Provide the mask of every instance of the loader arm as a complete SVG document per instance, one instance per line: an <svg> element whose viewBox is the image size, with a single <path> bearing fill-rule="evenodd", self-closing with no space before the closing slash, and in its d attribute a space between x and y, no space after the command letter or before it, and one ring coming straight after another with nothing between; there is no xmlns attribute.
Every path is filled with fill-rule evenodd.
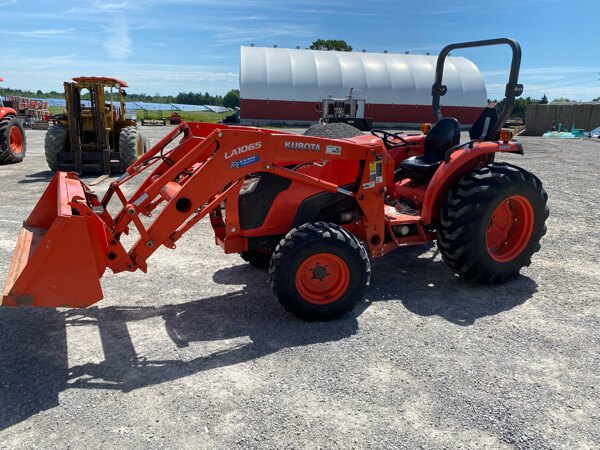
<svg viewBox="0 0 600 450"><path fill-rule="evenodd" d="M240 235L238 200L244 179L251 174L267 172L326 191L340 193L356 199L365 233L363 238L373 257L382 253L385 228L383 211L386 188L393 176L393 161L377 137L366 136L345 140L336 140L298 135L265 129L184 122L167 135L111 185L101 200L72 173L58 173L25 224L17 245L3 294L2 305L13 306L22 305L83 307L94 303L102 298L99 280L107 267L115 273L124 271L147 270L147 259L162 245L174 250L177 240L209 213L217 244L229 253L246 251L248 247L247 238ZM334 183L293 170L297 163L329 164L342 159L357 161L359 166L352 189L344 189ZM136 192L128 198L124 193L124 185L141 174L146 175ZM128 251L121 241L121 235L136 230L138 235L134 245ZM74 288L79 279L94 287L93 292ZM120 209L113 217L109 212L111 200L120 203ZM60 277L65 261L69 262L69 275ZM68 225L71 236L67 236L63 231ZM46 260L53 261L51 265L42 263Z"/></svg>
<svg viewBox="0 0 600 450"><path fill-rule="evenodd" d="M351 159L359 161L363 168L382 158L383 150L378 139L368 139L373 144L368 146L344 141L342 154L326 153L328 140L252 128L213 127L205 138L199 130L207 131L205 126L192 131L196 124L182 124L140 160L122 180L114 183L102 202L105 206L113 191L121 199L122 209L117 215L112 233L117 238L133 224L141 237L128 253L132 267L108 264L114 272L139 268L146 272L146 260L162 245L172 249L180 237L202 218L213 212L212 222L217 242L228 252L241 252L247 249L245 239L240 238L240 225L237 210L239 192L246 176L253 173L268 172L330 192L337 192L361 199L363 217L370 222L377 222L378 203L383 209L383 180L379 190L366 186L370 181L370 171L360 171L353 191L347 191L332 183L293 171L284 165L290 161L319 162L337 159ZM146 168L148 162L156 163L156 167L132 197L125 201L119 186ZM143 226L140 215L149 216L164 202L163 207L148 227ZM178 132L184 136L178 147L161 155L164 147L178 136ZM220 220L220 205L226 203L225 220ZM366 200L366 196L375 197L376 201Z"/></svg>

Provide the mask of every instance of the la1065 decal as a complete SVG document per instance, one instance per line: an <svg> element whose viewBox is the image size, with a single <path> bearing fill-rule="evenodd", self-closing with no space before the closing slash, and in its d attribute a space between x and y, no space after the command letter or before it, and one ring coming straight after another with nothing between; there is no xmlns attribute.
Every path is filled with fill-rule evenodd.
<svg viewBox="0 0 600 450"><path fill-rule="evenodd" d="M262 146L262 142L260 141L258 142L257 142L241 146L230 151L226 151L224 157L225 159L229 159L235 156L237 156L247 152L257 150L261 148Z"/></svg>

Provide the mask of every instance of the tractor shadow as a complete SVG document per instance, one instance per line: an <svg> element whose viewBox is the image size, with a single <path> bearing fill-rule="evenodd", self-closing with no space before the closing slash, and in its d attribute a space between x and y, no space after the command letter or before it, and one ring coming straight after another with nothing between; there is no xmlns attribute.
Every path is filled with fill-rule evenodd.
<svg viewBox="0 0 600 450"><path fill-rule="evenodd" d="M68 380L67 337L64 313L49 309L15 309L3 307L0 312L0 431L42 411L48 410L59 405L59 393L64 390Z"/></svg>
<svg viewBox="0 0 600 450"><path fill-rule="evenodd" d="M340 321L310 323L297 320L279 307L266 280L266 272L244 265L218 271L213 277L218 284L247 284L241 290L175 305L152 307L93 307L81 310L17 309L0 309L0 431L21 422L38 413L58 406L60 393L69 389L110 389L125 392L178 379L204 371L254 360L287 348L341 340L357 333L358 325L355 317L349 316ZM104 361L77 365L68 364L67 332L76 327L92 327L99 331L101 347L93 350ZM156 342L156 351L145 355L134 347L134 340L139 337L138 330L142 330L142 339Z"/></svg>
<svg viewBox="0 0 600 450"><path fill-rule="evenodd" d="M45 170L37 172L33 173L27 174L24 176L26 177L19 180L18 183L24 184L35 183L49 183L52 179L56 173L49 170ZM111 176L106 176L100 173L86 173L79 176L80 180L84 182L87 186L94 186L107 179L109 183L118 177L118 174L114 174Z"/></svg>
<svg viewBox="0 0 600 450"><path fill-rule="evenodd" d="M25 178L19 180L18 183L23 184L42 182L49 183L52 178L55 174L50 170L43 171L27 174L26 173Z"/></svg>
<svg viewBox="0 0 600 450"><path fill-rule="evenodd" d="M113 307L71 311L67 315L67 326L77 326L96 325L99 329L105 360L101 363L93 363L71 367L69 374L68 387L116 389L126 392L180 378L207 370L234 365L263 357L287 348L337 341L353 335L359 330L356 318L352 317L340 321L307 323L298 320L283 311L271 297L269 286L261 282L262 288L256 286L227 294L189 302L183 304L160 307L141 307L129 308ZM171 347L159 357L137 354L128 329L133 323L159 317L172 344L162 342L163 347ZM231 281L240 270L239 266L219 272ZM243 272L253 271L255 279L257 270L245 268Z"/></svg>
<svg viewBox="0 0 600 450"><path fill-rule="evenodd" d="M455 325L468 326L475 324L476 320L488 316L493 316L512 309L524 303L531 298L537 290L538 286L536 282L527 276L521 275L515 279L499 285L486 285L469 282L459 277L443 262L434 243L427 245L401 248L386 256L372 261L372 273L371 284L366 296L370 301L401 301L408 311L421 316L438 316Z"/></svg>
<svg viewBox="0 0 600 450"><path fill-rule="evenodd" d="M426 248L403 248L372 263L372 280L366 296L368 301L360 304L353 313L331 322L303 322L288 314L278 305L267 282L267 272L244 265L221 269L212 276L217 285L244 285L243 289L225 288L233 292L178 304L154 307L93 307L81 310L1 309L0 321L0 431L41 412L58 406L60 393L68 389L109 389L127 392L181 378L204 371L251 361L287 348L339 341L358 333L358 318L371 302L400 301L410 312L423 316L438 316L457 326L473 325L478 318L502 313L524 303L537 289L535 282L525 276L501 286L478 286L460 280L435 256L434 247ZM70 366L67 351L67 330L74 327L95 327L99 333L104 361ZM150 341L148 353L136 349L130 330L134 330L134 338Z"/></svg>

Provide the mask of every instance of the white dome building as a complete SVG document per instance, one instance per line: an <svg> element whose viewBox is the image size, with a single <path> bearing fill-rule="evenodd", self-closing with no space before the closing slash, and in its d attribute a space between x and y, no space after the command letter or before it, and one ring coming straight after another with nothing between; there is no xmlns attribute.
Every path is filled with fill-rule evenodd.
<svg viewBox="0 0 600 450"><path fill-rule="evenodd" d="M241 47L240 84L241 106L241 118L256 123L271 123L304 124L316 121L321 117L315 105L326 97L345 98L353 88L353 98L366 100L364 117L372 117L375 124L394 125L411 125L435 121L431 105L431 89L435 74L436 56L377 53L324 51L277 48ZM447 57L445 66L443 83L448 86L448 92L441 100L443 115L457 118L462 125L473 123L487 103L487 94L483 78L477 67L470 61L462 57Z"/></svg>

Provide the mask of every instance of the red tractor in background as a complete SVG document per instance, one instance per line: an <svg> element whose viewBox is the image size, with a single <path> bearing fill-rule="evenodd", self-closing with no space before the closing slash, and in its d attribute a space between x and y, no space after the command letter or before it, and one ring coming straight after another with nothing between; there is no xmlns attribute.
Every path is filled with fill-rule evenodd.
<svg viewBox="0 0 600 450"><path fill-rule="evenodd" d="M23 127L17 117L17 113L13 108L5 107L0 97L0 165L22 162L26 152L26 139ZM5 80L0 76L0 82Z"/></svg>
<svg viewBox="0 0 600 450"><path fill-rule="evenodd" d="M170 116L169 119L169 123L172 125L176 125L181 123L182 122L182 118L180 114L176 111L173 111Z"/></svg>
<svg viewBox="0 0 600 450"><path fill-rule="evenodd" d="M345 140L300 135L273 130L203 123L181 123L136 162L99 197L73 173L58 172L22 228L3 293L2 306L87 307L103 298L99 280L108 267L113 273L148 269L147 260L161 245L175 250L177 241L205 216L210 220L217 244L227 253L238 253L255 266L268 267L272 289L284 308L305 320L328 320L351 310L363 297L371 276L370 258L381 257L400 246L422 244L437 239L440 254L453 271L467 279L485 283L499 283L517 276L539 247L548 214L546 194L538 178L515 165L494 162L496 152L523 154L523 145L513 140L511 131L502 129L523 86L517 83L521 54L519 44L507 38L448 45L440 54L432 87L433 107L437 123L423 127L424 134L403 134L377 130ZM442 117L439 98L447 92L442 80L445 58L452 49L507 44L513 53L504 111L500 114L487 107L469 130L470 140L460 143L460 126L456 119ZM147 174L133 195L127 198L122 186L143 173ZM120 238L135 232L136 243L127 250ZM169 144L180 138L174 149Z"/></svg>

